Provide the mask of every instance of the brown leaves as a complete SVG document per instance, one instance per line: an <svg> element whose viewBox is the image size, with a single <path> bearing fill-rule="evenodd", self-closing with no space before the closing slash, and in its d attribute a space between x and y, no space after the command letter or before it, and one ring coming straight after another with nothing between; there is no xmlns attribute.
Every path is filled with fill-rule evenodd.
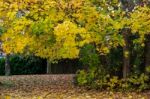
<svg viewBox="0 0 150 99"><path fill-rule="evenodd" d="M0 78L1 83L2 81L2 85L0 85L0 99L149 99L150 94L149 92L145 93L133 93L135 92L130 93L112 92L105 91L101 92L94 90L86 90L83 88L75 86L72 84L74 75L20 75L16 76L12 76L8 77L2 76Z"/></svg>

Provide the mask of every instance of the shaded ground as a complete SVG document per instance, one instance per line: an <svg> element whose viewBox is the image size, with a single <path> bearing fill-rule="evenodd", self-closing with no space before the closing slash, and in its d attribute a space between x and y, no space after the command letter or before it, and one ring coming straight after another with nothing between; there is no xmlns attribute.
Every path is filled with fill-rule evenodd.
<svg viewBox="0 0 150 99"><path fill-rule="evenodd" d="M89 90L85 90L82 88L76 87L72 84L74 75L20 75L16 76L12 76L8 77L0 76L0 82L1 80L2 84L0 84L0 99L41 99L150 99L150 92L140 93L129 93L111 92L101 92Z"/></svg>

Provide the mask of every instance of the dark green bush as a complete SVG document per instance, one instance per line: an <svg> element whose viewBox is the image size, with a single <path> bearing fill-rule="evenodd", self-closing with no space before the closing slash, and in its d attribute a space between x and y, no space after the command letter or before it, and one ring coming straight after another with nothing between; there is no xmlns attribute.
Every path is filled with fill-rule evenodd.
<svg viewBox="0 0 150 99"><path fill-rule="evenodd" d="M4 69L5 70L4 64L5 66L5 59L4 58L0 58L0 75L4 75L5 73Z"/></svg>
<svg viewBox="0 0 150 99"><path fill-rule="evenodd" d="M100 79L104 77L102 76L105 76L106 73L104 69L104 66L100 64L100 57L97 51L96 50L95 46L91 44L88 44L84 46L83 47L80 51L80 62L82 62L84 66L84 70L82 70L78 72L77 73L77 81L79 85L88 85L94 87L98 87L95 84L96 79Z"/></svg>
<svg viewBox="0 0 150 99"><path fill-rule="evenodd" d="M130 75L126 78L122 78L122 68L123 64L122 62L123 58L122 48L112 49L111 49L109 54L105 55L102 56L97 54L95 47L92 45L86 45L81 49L80 54L80 60L85 68L86 65L86 69L81 70L77 72L77 84L81 86L85 86L89 88L91 88L103 90L130 91L141 91L145 90L150 89L150 84L149 86L150 78L150 67L146 67L142 66L143 59L142 58L143 52L143 48L140 48L140 46L134 45L133 46L134 53L132 53L131 60L131 68L130 66L131 71Z"/></svg>
<svg viewBox="0 0 150 99"><path fill-rule="evenodd" d="M85 45L84 45L82 49L80 51L80 60L83 64L83 65L88 67L91 68L94 66L98 66L100 62L99 59L99 55L97 53L95 46L91 44L87 44Z"/></svg>
<svg viewBox="0 0 150 99"><path fill-rule="evenodd" d="M12 75L25 74L44 74L46 71L46 61L43 59L37 57L31 56L23 57L25 56L16 55L14 55L10 57L11 75L12 73ZM0 75L4 75L4 69L5 71L4 67L5 63L5 59L3 58L1 58L0 61Z"/></svg>

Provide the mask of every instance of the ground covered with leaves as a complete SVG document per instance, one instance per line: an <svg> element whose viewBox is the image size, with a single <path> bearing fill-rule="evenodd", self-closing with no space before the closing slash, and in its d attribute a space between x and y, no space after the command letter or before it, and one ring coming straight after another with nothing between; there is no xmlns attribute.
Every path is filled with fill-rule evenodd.
<svg viewBox="0 0 150 99"><path fill-rule="evenodd" d="M17 76L11 76L7 77L3 76L0 76L0 99L150 99L150 91L138 93L136 92L117 92L103 91L89 90L79 87L73 85L73 79L74 75L19 75Z"/></svg>

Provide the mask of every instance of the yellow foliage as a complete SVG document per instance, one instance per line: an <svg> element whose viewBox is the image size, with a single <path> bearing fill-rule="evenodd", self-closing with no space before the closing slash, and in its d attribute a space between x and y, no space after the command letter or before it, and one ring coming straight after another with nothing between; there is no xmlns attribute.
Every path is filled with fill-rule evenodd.
<svg viewBox="0 0 150 99"><path fill-rule="evenodd" d="M109 53L110 48L120 46L125 46L124 41L121 33L120 33L123 28L130 28L132 31L132 33L139 33L140 37L139 42L143 42L145 37L144 35L150 33L150 9L147 7L139 7L129 14L131 16L128 18L126 17L125 12L121 10L118 0L112 0L111 3L106 0L100 1L94 2L96 1L84 0L4 0L0 2L0 26L1 26L7 29L3 34L1 38L3 44L3 48L6 53L29 53L27 52L33 53L37 56L53 60L57 59L66 58L77 58L79 53L80 48L87 43L95 43L98 51L103 54L104 53ZM114 9L117 6L118 10ZM100 9L97 5L101 6Z"/></svg>

